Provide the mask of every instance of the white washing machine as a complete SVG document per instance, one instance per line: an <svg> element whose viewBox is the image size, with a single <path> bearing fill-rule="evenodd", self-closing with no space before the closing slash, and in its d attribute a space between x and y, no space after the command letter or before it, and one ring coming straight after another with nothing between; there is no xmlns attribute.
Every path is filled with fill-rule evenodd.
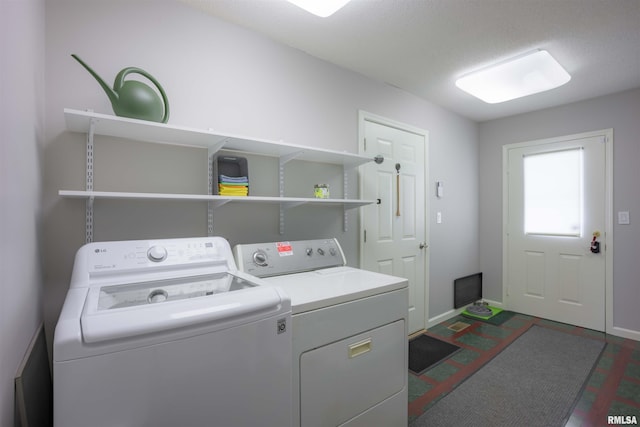
<svg viewBox="0 0 640 427"><path fill-rule="evenodd" d="M290 426L292 410L292 344L290 299L278 288L260 285L261 281L237 270L228 242L220 237L93 243L83 246L77 253L70 287L55 331L53 355L54 387L54 427L185 427Z"/></svg>
<svg viewBox="0 0 640 427"><path fill-rule="evenodd" d="M263 279L268 284L282 288L291 298L293 331L293 425L302 427L363 426L407 427L408 396L407 392L408 362L407 318L408 314L408 283L405 279L348 267L342 249L336 239L314 240L237 245L233 251L240 270Z"/></svg>

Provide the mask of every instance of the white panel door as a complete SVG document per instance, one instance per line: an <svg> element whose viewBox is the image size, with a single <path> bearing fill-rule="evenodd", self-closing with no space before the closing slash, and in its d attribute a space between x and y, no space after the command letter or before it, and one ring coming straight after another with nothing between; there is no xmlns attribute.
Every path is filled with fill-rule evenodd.
<svg viewBox="0 0 640 427"><path fill-rule="evenodd" d="M606 248L605 244L606 212L606 135L584 135L505 146L507 211L505 265L508 309L515 311L601 331L605 330L605 289ZM591 251L594 234L599 245L599 252Z"/></svg>
<svg viewBox="0 0 640 427"><path fill-rule="evenodd" d="M363 166L362 177L363 199L381 200L379 204L362 207L363 223L363 242L361 260L361 268L409 279L409 335L426 327L426 257L425 168L426 136L371 121L365 120L365 138L364 155L385 157L381 165L373 162Z"/></svg>

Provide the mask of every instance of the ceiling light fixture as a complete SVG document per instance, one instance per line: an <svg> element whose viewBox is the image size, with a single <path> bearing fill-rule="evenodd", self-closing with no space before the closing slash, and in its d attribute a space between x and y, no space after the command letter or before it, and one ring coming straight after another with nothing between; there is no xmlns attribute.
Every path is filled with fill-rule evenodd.
<svg viewBox="0 0 640 427"><path fill-rule="evenodd" d="M456 86L466 92L490 104L503 102L556 88L568 82L572 78L557 61L546 50L536 50L536 51L495 65L464 76L456 81Z"/></svg>
<svg viewBox="0 0 640 427"><path fill-rule="evenodd" d="M287 0L291 3L311 13L320 17L327 17L331 15L341 8L351 0Z"/></svg>

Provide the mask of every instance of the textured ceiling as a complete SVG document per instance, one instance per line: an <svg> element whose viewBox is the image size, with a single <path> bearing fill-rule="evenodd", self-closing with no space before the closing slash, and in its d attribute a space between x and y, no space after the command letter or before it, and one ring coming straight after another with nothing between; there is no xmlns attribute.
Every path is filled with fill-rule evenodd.
<svg viewBox="0 0 640 427"><path fill-rule="evenodd" d="M283 0L181 0L219 18L253 30L275 40L337 65L400 88L473 120L484 121L531 111L640 87L640 0L354 0L329 18L318 18ZM535 49L547 49L573 77L569 83L551 91L499 104L487 104L460 91L454 84L456 78L471 71Z"/></svg>

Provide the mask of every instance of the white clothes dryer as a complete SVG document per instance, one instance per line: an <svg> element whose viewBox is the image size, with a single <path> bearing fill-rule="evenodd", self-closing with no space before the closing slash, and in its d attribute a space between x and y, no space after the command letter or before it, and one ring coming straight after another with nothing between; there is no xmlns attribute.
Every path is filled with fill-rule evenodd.
<svg viewBox="0 0 640 427"><path fill-rule="evenodd" d="M309 427L346 426L353 427L383 426L388 427L406 427L408 404L408 349L407 328L408 306L408 280L374 272L348 267L342 249L336 239L311 240L238 245L233 249L239 270L261 278L270 285L279 287L291 297L292 306L293 352L293 426Z"/></svg>
<svg viewBox="0 0 640 427"><path fill-rule="evenodd" d="M265 285L259 279L237 271L228 241L219 237L91 243L81 247L76 256L70 287L55 331L53 355L54 387L54 427L120 427L291 426L291 359L292 355L290 299L280 289Z"/></svg>

